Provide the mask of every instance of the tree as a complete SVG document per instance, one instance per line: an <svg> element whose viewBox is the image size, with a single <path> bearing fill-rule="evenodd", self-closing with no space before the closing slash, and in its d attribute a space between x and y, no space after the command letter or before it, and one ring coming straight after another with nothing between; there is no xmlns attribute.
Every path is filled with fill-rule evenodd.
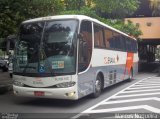
<svg viewBox="0 0 160 119"><path fill-rule="evenodd" d="M63 0L64 6L65 4L65 9L68 10L81 10L81 6L82 7L85 5L85 1L87 0Z"/></svg>
<svg viewBox="0 0 160 119"><path fill-rule="evenodd" d="M61 1L59 0L30 0L30 2L27 1L26 4L29 6L25 8L27 9L25 9L28 16L25 17L28 17L33 18L38 17L42 17L47 16L54 15L58 13L62 10L63 10L63 6Z"/></svg>
<svg viewBox="0 0 160 119"><path fill-rule="evenodd" d="M65 8L62 7L64 7L60 0L0 0L0 33L0 37L7 37L8 35L16 33L19 25L21 22L27 19L31 19L32 18L46 16L50 15L54 15L58 13L59 12Z"/></svg>
<svg viewBox="0 0 160 119"><path fill-rule="evenodd" d="M117 20L107 19L105 18L110 18L119 19L129 14L131 14L137 9L138 5L138 0L0 0L0 38L2 37L6 38L7 36L11 34L15 34L17 31L18 27L22 21L33 18L46 16L58 14L81 14L90 16L110 25L121 30L129 32L129 29L128 31L124 29L123 30L123 25L125 25L118 21L122 21L124 20ZM117 21L119 22L112 22ZM124 28L128 28L126 27L124 27ZM135 30L134 27L133 30Z"/></svg>
<svg viewBox="0 0 160 119"><path fill-rule="evenodd" d="M160 0L150 0L150 6L153 11L152 14L154 16L159 16L160 14Z"/></svg>
<svg viewBox="0 0 160 119"><path fill-rule="evenodd" d="M0 12L1 10L0 15L0 37L3 38L1 37L6 37L10 34L16 32L16 28L15 28L17 25L17 23L22 17L18 16L20 15L19 12L13 12L15 11L13 10L17 11L18 10L22 7L18 4L19 3L12 1L14 0L0 0ZM14 9L16 9L18 9L16 10ZM16 21L17 19L18 21Z"/></svg>
<svg viewBox="0 0 160 119"><path fill-rule="evenodd" d="M139 6L139 1L137 0L93 0L96 5L96 8L95 8L99 14L100 14L104 17L105 16L108 18L123 18L129 15L131 15L136 11Z"/></svg>
<svg viewBox="0 0 160 119"><path fill-rule="evenodd" d="M109 18L107 19L101 16L101 14L97 14L97 4L96 6L94 2L93 4L93 0L90 0L91 5L90 3L90 5L86 4L84 5L86 6L81 7L81 10L76 10L78 9L63 11L59 14L73 14L86 15L99 20L104 23L108 24L109 25L126 33L137 38L139 37L137 36L139 36L143 33L139 30L138 26L136 26L130 21L129 21L126 23L124 23L124 19L123 21L122 16L118 17L117 16L115 17L119 19L109 19ZM112 4L112 3L112 0L105 0L108 1L108 4ZM114 3L113 4L116 4L117 7L119 2L115 2L117 3ZM110 8L110 10L111 12L113 8ZM95 2L97 2L96 0ZM136 7L137 9L137 6Z"/></svg>

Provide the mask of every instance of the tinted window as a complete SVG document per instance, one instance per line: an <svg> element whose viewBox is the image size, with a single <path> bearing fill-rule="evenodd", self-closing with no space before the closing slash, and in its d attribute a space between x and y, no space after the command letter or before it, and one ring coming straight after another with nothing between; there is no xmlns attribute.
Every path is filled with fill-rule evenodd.
<svg viewBox="0 0 160 119"><path fill-rule="evenodd" d="M19 40L18 41L16 45L15 59L14 72L17 73L28 76L49 76L67 74L75 73L76 71L76 63L77 39L76 41L77 31L78 21L76 20L51 20L53 21L38 22L23 24L20 28Z"/></svg>
<svg viewBox="0 0 160 119"><path fill-rule="evenodd" d="M112 49L116 49L117 45L116 40L117 42L117 34L113 32L113 35L110 40L110 48Z"/></svg>
<svg viewBox="0 0 160 119"><path fill-rule="evenodd" d="M81 36L79 39L79 60L78 58L79 62L79 66L78 68L79 72L86 70L88 67L91 59L92 51L92 25L90 21L83 21L81 24L80 34Z"/></svg>
<svg viewBox="0 0 160 119"><path fill-rule="evenodd" d="M128 38L126 40L126 48L127 52L137 52L137 42L135 40Z"/></svg>
<svg viewBox="0 0 160 119"><path fill-rule="evenodd" d="M126 46L125 37L124 36L120 36L121 38L120 39L121 43L121 47L122 51L126 51Z"/></svg>
<svg viewBox="0 0 160 119"><path fill-rule="evenodd" d="M107 29L104 30L104 34L105 44L106 48L110 48L110 40L112 39L113 35L111 30Z"/></svg>
<svg viewBox="0 0 160 119"><path fill-rule="evenodd" d="M130 42L129 38L126 37L126 49L129 53L131 50L131 40Z"/></svg>
<svg viewBox="0 0 160 119"><path fill-rule="evenodd" d="M137 53L135 52L137 52L137 43L134 39L133 42L133 52Z"/></svg>
<svg viewBox="0 0 160 119"><path fill-rule="evenodd" d="M122 49L121 46L120 38L120 34L115 32L114 35L114 39L115 39L114 43L115 43L114 49L121 50Z"/></svg>
<svg viewBox="0 0 160 119"><path fill-rule="evenodd" d="M94 35L95 43L95 47L102 48L106 47L105 46L103 35L103 28L98 25L94 25Z"/></svg>

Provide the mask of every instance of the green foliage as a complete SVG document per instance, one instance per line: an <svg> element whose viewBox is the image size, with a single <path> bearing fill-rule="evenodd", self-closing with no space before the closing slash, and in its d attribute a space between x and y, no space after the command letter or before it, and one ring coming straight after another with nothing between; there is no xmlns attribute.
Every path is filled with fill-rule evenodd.
<svg viewBox="0 0 160 119"><path fill-rule="evenodd" d="M20 12L16 12L15 14L14 10L20 10L19 8L21 7L18 3L13 1L14 0L0 0L0 12L1 10L0 15L0 37L5 37L10 34L16 32L17 22L17 20L21 19L21 17L19 13Z"/></svg>
<svg viewBox="0 0 160 119"><path fill-rule="evenodd" d="M59 14L73 14L86 15L99 20L102 22L107 24L119 30L137 38L138 38L138 36L142 35L142 33L139 29L137 25L136 27L131 21L129 21L126 23L124 23L123 19L126 15L130 15L134 13L137 8L138 8L139 4L138 0L101 0L86 0L88 1L86 2L90 4L85 4L83 7L80 5L76 4L75 0L64 0L67 5L69 9L65 10L67 11L63 11ZM105 18L106 16L108 17L117 18L115 19L107 19L102 17L103 15L101 14L105 13ZM91 3L94 3L95 5L95 7L91 7ZM82 9L76 9L80 7ZM83 1L85 0L81 0Z"/></svg>
<svg viewBox="0 0 160 119"><path fill-rule="evenodd" d="M60 0L30 0L30 2L26 2L27 5L28 3L28 7L26 9L27 13L28 17L27 15L28 19L30 16L30 18L41 17L47 16L54 15L58 13L62 10L63 10L63 6Z"/></svg>
<svg viewBox="0 0 160 119"><path fill-rule="evenodd" d="M139 5L139 4L138 0L92 0L95 2L96 6L96 8L95 8L100 14L104 14L108 17L117 18L123 18L127 16L128 15L132 15L137 9Z"/></svg>
<svg viewBox="0 0 160 119"><path fill-rule="evenodd" d="M65 9L68 10L80 10L81 8L81 7L85 6L85 0L64 0Z"/></svg>
<svg viewBox="0 0 160 119"><path fill-rule="evenodd" d="M160 0L149 0L151 9L152 9L152 15L155 16L159 16L160 14Z"/></svg>
<svg viewBox="0 0 160 119"><path fill-rule="evenodd" d="M120 30L137 37L141 34L137 27L132 24L132 23L128 22L128 24L124 24L123 20L118 20L106 19L107 14L108 16L112 14L114 17L112 18L118 18L116 19L122 18L133 13L137 8L138 6L138 0L0 0L0 38L5 38L9 35L11 34L15 34L17 31L18 27L22 21L33 18L46 16L58 14L77 14L86 15L99 20Z"/></svg>
<svg viewBox="0 0 160 119"><path fill-rule="evenodd" d="M125 23L122 19L117 19L113 20L111 19L109 20L108 20L107 24L108 24L113 27L125 33L138 39L140 38L138 38L141 34L142 36L142 31L138 28L140 27L135 25L130 21L129 20Z"/></svg>
<svg viewBox="0 0 160 119"><path fill-rule="evenodd" d="M76 14L80 15L84 15L89 16L93 18L99 18L98 15L97 16L94 10L91 9L93 8L87 7L82 7L81 10L73 10L63 11L59 14L64 15L78 15Z"/></svg>
<svg viewBox="0 0 160 119"><path fill-rule="evenodd" d="M139 29L139 27L134 25L131 21L127 21L127 23L123 23L125 22L121 19L106 19L101 17L97 15L95 11L91 8L87 7L82 7L82 10L78 11L80 10L74 10L61 12L60 14L71 15L69 14L75 15L77 14L82 15L86 15L99 20L100 21L117 29L123 32L128 34L129 35L133 36L137 38L141 35L142 35L142 33Z"/></svg>
<svg viewBox="0 0 160 119"><path fill-rule="evenodd" d="M31 19L32 18L46 16L50 15L54 15L58 13L64 9L63 7L64 7L60 0L0 0L0 33L0 37L7 37L8 35L16 33L18 27L21 22L27 19Z"/></svg>
<svg viewBox="0 0 160 119"><path fill-rule="evenodd" d="M126 23L125 25L123 21L122 26L120 30L130 35L131 36L135 36L133 37L137 38L141 35L143 34L141 30L139 30L139 26L134 25L131 21L127 21L127 25Z"/></svg>

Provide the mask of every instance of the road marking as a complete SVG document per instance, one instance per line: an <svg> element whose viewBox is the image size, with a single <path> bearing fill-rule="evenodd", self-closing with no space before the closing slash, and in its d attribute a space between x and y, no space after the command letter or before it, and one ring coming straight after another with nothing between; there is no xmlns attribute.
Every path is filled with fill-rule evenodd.
<svg viewBox="0 0 160 119"><path fill-rule="evenodd" d="M92 110L89 111L89 110L83 113L101 113L114 112L121 111L132 110L139 109L143 109L156 113L160 113L160 109L150 106L146 105L140 105L136 106L132 106L126 107L112 108L106 109Z"/></svg>
<svg viewBox="0 0 160 119"><path fill-rule="evenodd" d="M147 87L130 87L130 89L147 89L145 88L149 89L152 88L150 89L156 88L160 88L160 86L151 86L153 87L149 86Z"/></svg>
<svg viewBox="0 0 160 119"><path fill-rule="evenodd" d="M149 92L156 91L160 91L160 89L151 89L147 90L139 90L131 91L133 90L129 91L126 91L122 92L122 94L131 93L144 92Z"/></svg>
<svg viewBox="0 0 160 119"><path fill-rule="evenodd" d="M160 84L160 83L156 82L158 83L154 82L148 82L146 83L142 82L140 83L135 85L142 85L155 84Z"/></svg>
<svg viewBox="0 0 160 119"><path fill-rule="evenodd" d="M160 83L160 81L156 80L158 81L144 81L141 83Z"/></svg>
<svg viewBox="0 0 160 119"><path fill-rule="evenodd" d="M79 114L78 114L71 118L77 118L81 116L82 115L84 114L82 113L88 113L92 111L93 109L106 102L115 97L117 97L115 96L123 92L128 89L129 89L139 83L147 79L152 79L150 78L155 77L155 75L153 75L153 76L145 78L139 81L138 81L135 83L125 88L113 95L103 100L95 105L94 105L91 107L87 109ZM147 105L145 106L143 106L143 108L148 107ZM137 108L137 106L134 107ZM151 107L150 107L150 108L154 109ZM157 109L155 109L156 110L157 112ZM140 108L142 108L141 106ZM160 86L159 85L159 87L160 87ZM133 106L132 107L133 109ZM121 109L121 108L120 107L120 109ZM158 111L159 111L160 110L158 110Z"/></svg>
<svg viewBox="0 0 160 119"><path fill-rule="evenodd" d="M160 83L160 82L159 78L158 80L146 80L142 81L145 83L154 82Z"/></svg>
<svg viewBox="0 0 160 119"><path fill-rule="evenodd" d="M127 97L137 97L141 96L154 95L160 94L160 92L156 93L152 93L140 94L128 95L116 96L115 95L112 99L122 98Z"/></svg>
<svg viewBox="0 0 160 119"><path fill-rule="evenodd" d="M84 111L84 112L88 110L91 110L100 105L104 102L108 101L109 100L119 94L127 89L128 89L138 83L142 81L143 80L150 78L152 77L147 77L149 78L145 78L127 87L118 92L110 97L102 101L91 107Z"/></svg>
<svg viewBox="0 0 160 119"><path fill-rule="evenodd" d="M83 113L101 113L114 112L121 110L121 111L132 110L139 109L143 109L156 113L160 113L160 109L150 106L146 105L140 105L136 106L124 107L115 108L103 109L93 110L89 110Z"/></svg>
<svg viewBox="0 0 160 119"><path fill-rule="evenodd" d="M139 84L137 85L136 83L135 87L141 87L145 86L143 87L150 86L159 86L160 84L147 84L141 85L143 84Z"/></svg>
<svg viewBox="0 0 160 119"><path fill-rule="evenodd" d="M114 104L123 103L134 102L143 101L147 101L151 100L160 101L160 98L154 97L150 97L152 98L145 98L131 99L126 100L114 101L110 101L102 103L101 105L103 105L106 104L104 105L110 104Z"/></svg>

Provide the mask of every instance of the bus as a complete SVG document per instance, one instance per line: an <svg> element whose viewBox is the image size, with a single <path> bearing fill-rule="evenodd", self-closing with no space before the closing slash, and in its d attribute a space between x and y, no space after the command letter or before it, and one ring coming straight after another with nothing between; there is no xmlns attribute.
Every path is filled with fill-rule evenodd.
<svg viewBox="0 0 160 119"><path fill-rule="evenodd" d="M59 15L57 16L52 16L40 18L33 19L22 22L20 26L17 41L15 45L15 51L13 71L13 84L14 94L20 96L35 97L46 98L63 99L76 100L85 96L90 95L94 97L98 97L101 93L104 88L125 80L132 80L134 75L136 75L138 71L138 60L137 43L136 39L97 20L83 15Z"/></svg>

